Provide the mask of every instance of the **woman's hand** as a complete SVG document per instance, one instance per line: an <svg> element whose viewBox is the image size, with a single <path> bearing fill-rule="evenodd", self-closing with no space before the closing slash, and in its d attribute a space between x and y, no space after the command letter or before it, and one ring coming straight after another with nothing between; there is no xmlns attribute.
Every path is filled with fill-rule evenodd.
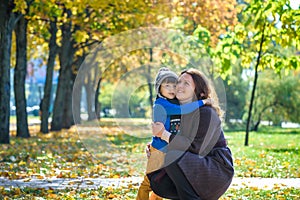
<svg viewBox="0 0 300 200"><path fill-rule="evenodd" d="M165 128L163 123L159 122L153 122L152 125L152 133L154 136L161 137L163 132L165 131Z"/></svg>
<svg viewBox="0 0 300 200"><path fill-rule="evenodd" d="M149 159L151 155L150 148L151 143L147 143L145 150L148 160Z"/></svg>

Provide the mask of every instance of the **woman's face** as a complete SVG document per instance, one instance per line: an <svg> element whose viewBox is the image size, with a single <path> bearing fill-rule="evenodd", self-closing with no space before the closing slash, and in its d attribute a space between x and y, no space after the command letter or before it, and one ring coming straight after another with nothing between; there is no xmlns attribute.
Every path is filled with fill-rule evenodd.
<svg viewBox="0 0 300 200"><path fill-rule="evenodd" d="M176 88L176 96L178 100L179 100L181 104L192 102L195 95L194 90L195 92L195 85L192 76L186 73L184 73L179 77L178 82Z"/></svg>

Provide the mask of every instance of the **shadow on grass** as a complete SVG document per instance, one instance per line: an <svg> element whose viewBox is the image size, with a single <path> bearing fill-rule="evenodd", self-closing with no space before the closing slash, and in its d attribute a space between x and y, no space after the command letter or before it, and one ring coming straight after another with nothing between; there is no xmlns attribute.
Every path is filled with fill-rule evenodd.
<svg viewBox="0 0 300 200"><path fill-rule="evenodd" d="M122 145L127 144L134 145L143 143L147 143L147 142L151 141L151 137L150 139L148 138L141 138L126 134L122 134L124 135L119 135L113 140L111 140L112 143L116 145Z"/></svg>
<svg viewBox="0 0 300 200"><path fill-rule="evenodd" d="M277 148L275 149L269 148L265 150L269 152L281 153L290 152L288 153L300 154L300 150L297 148Z"/></svg>
<svg viewBox="0 0 300 200"><path fill-rule="evenodd" d="M283 128L280 126L262 126L258 129L260 130L256 133L269 134L300 134L300 128Z"/></svg>
<svg viewBox="0 0 300 200"><path fill-rule="evenodd" d="M300 134L300 129L298 128L287 128L271 127L264 128L266 127L262 128L260 128L259 131L250 131L250 135L251 133L260 134L290 134L295 135ZM244 133L247 131L244 129L224 129L225 132L233 133L234 132L240 133Z"/></svg>

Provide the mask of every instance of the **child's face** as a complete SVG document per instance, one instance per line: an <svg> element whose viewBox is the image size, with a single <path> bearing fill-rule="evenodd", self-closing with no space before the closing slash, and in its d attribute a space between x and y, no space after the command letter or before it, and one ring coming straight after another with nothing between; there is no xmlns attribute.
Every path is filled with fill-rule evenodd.
<svg viewBox="0 0 300 200"><path fill-rule="evenodd" d="M176 83L162 83L160 88L160 92L162 96L168 99L174 99L176 95Z"/></svg>

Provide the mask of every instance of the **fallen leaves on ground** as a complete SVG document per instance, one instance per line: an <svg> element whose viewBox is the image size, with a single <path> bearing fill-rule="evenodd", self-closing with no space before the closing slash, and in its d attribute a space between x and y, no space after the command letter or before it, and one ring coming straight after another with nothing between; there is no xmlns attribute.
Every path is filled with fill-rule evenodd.
<svg viewBox="0 0 300 200"><path fill-rule="evenodd" d="M129 135L124 134L120 136L120 133L113 129L109 132L107 127L106 132L101 134L106 136L101 138L102 142L107 142L107 138L114 149L107 149L98 143L97 146L97 152L90 151L86 148L86 144L81 140L91 140L95 141L95 137L99 134L92 129L87 131L86 139L84 133L78 134L75 128L58 132L52 132L48 134L37 133L29 139L16 138L12 137L10 145L2 145L0 152L0 176L10 179L22 179L29 180L33 178L41 179L53 177L60 178L77 178L81 177L88 178L115 178L142 175L146 160L144 150L147 139L142 140ZM122 140L127 142L127 145L118 144ZM113 150L108 153L107 150Z"/></svg>

